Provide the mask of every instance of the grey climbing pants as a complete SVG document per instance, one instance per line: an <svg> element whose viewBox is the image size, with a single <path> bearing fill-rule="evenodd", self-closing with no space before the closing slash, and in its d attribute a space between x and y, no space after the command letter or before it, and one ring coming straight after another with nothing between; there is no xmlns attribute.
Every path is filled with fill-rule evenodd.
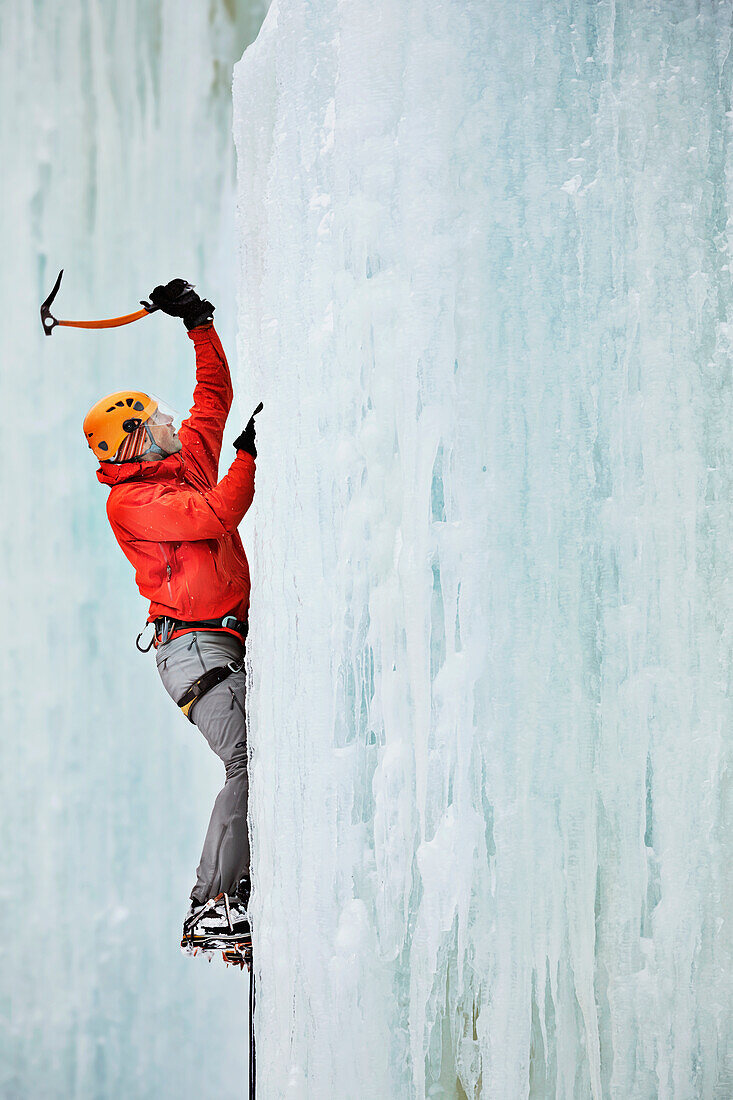
<svg viewBox="0 0 733 1100"><path fill-rule="evenodd" d="M213 688L195 703L190 713L194 722L225 767L225 783L214 804L197 872L197 881L191 893L192 901L202 903L222 892L235 895L241 877L249 873L249 842L247 820L248 786L245 716L245 673L243 668ZM166 690L176 702L206 670L232 662L243 666L244 646L235 636L220 632L197 631L183 635L158 647L156 655L157 668Z"/></svg>

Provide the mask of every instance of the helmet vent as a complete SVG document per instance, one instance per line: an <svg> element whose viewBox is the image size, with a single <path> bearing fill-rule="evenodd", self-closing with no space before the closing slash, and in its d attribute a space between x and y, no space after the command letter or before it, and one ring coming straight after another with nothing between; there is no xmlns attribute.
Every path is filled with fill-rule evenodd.
<svg viewBox="0 0 733 1100"><path fill-rule="evenodd" d="M138 400L132 406L135 411L143 411L144 407L142 403Z"/></svg>
<svg viewBox="0 0 733 1100"><path fill-rule="evenodd" d="M97 444L97 445L99 449L105 451L105 452L109 450L107 443L103 441L102 441Z"/></svg>

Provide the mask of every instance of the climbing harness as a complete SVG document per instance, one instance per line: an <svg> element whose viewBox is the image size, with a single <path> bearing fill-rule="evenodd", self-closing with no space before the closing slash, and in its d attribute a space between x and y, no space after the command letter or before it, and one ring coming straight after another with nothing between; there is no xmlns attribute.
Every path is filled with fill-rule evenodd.
<svg viewBox="0 0 733 1100"><path fill-rule="evenodd" d="M223 629L237 633L244 643L248 632L248 620L239 620L234 614L229 613L220 618L198 621L180 621L167 616L159 617L154 620L156 646L163 645L178 635L194 630Z"/></svg>
<svg viewBox="0 0 733 1100"><path fill-rule="evenodd" d="M221 618L201 621L182 621L167 617L160 617L148 622L136 638L136 648L143 653L147 653L154 646L164 645L176 636L195 630L218 630L223 629L238 634L244 644L248 633L248 620L239 620L235 615L230 613ZM146 646L141 646L140 641L147 627L153 625L153 635ZM230 671L236 672L240 670L235 668Z"/></svg>
<svg viewBox="0 0 733 1100"><path fill-rule="evenodd" d="M143 632L137 637L136 646L142 652L147 652L154 642L163 646L175 636L198 630L213 629L224 629L236 632L244 643L248 630L248 622L239 620L231 613L219 619L191 622L185 622L165 617L154 620L155 634L147 649L140 646L139 640ZM232 661L205 671L198 679L193 682L176 703L189 720L193 723L192 711L196 702L231 675L242 671L244 664L243 660L239 662Z"/></svg>
<svg viewBox="0 0 733 1100"><path fill-rule="evenodd" d="M243 665L230 662L226 665L215 667L207 671L192 684L176 703L192 724L194 722L191 712L196 702L216 686L221 683L234 673L240 671Z"/></svg>

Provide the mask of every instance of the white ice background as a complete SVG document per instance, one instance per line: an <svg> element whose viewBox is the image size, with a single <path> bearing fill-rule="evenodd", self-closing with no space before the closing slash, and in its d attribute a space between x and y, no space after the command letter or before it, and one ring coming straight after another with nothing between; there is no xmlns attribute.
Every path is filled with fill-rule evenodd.
<svg viewBox="0 0 733 1100"><path fill-rule="evenodd" d="M0 16L0 502L0 1098L16 1100L237 1100L247 1090L247 981L221 964L184 959L177 946L210 809L224 776L222 766L167 696L155 672L154 654L137 654L134 642L148 611L105 518L106 497L81 428L90 404L121 387L149 389L187 411L194 384L194 350L180 322L158 314L125 328L95 333L62 328L45 338L38 312L61 267L66 269L54 310L59 317L90 318L130 312L156 284L178 275L192 279L217 306L217 325L234 361L235 308L234 165L230 94L232 64L255 35L265 7L259 0L215 0L183 6L173 0L1 0ZM226 434L224 461L242 425L235 409Z"/></svg>
<svg viewBox="0 0 733 1100"><path fill-rule="evenodd" d="M731 506L731 5L729 1L505 0L279 0L234 74L238 185L240 391L263 401L254 517L250 716L259 1093L263 1100L407 1100L411 1098L729 1098L733 1093L732 871L730 734Z"/></svg>

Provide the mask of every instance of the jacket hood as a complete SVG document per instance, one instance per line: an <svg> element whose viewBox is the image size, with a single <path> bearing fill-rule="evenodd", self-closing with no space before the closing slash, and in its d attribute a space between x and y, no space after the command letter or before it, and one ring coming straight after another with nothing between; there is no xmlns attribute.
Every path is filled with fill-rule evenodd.
<svg viewBox="0 0 733 1100"><path fill-rule="evenodd" d="M96 473L100 483L112 487L123 482L134 481L164 480L178 478L183 468L183 461L180 451L156 462L130 462L117 464L109 463L101 463Z"/></svg>

